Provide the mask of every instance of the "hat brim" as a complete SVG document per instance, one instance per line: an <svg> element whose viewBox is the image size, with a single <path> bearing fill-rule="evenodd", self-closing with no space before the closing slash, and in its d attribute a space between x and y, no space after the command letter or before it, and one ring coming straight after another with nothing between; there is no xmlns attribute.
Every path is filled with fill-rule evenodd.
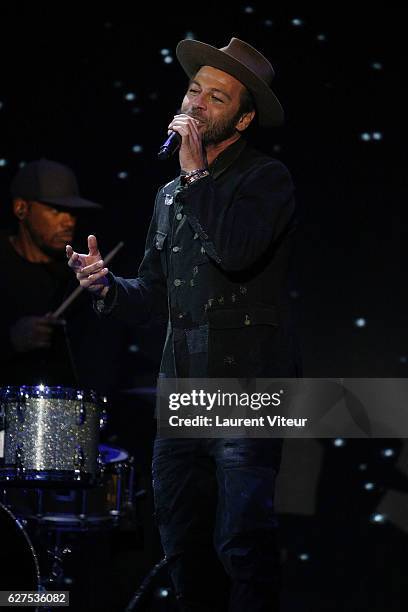
<svg viewBox="0 0 408 612"><path fill-rule="evenodd" d="M101 205L78 196L67 196L69 197L43 198L37 201L47 204L53 205L58 207L78 209L100 209L104 208Z"/></svg>
<svg viewBox="0 0 408 612"><path fill-rule="evenodd" d="M284 111L278 99L268 85L242 63L222 51L208 44L193 40L187 39L179 42L176 49L176 55L183 69L190 78L196 74L200 67L207 65L228 73L241 82L252 94L256 107L259 125L263 127L281 126L284 121Z"/></svg>

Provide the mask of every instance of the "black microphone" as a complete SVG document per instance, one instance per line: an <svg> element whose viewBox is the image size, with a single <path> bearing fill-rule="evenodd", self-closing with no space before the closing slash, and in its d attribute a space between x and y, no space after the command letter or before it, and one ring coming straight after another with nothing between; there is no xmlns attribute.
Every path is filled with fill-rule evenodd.
<svg viewBox="0 0 408 612"><path fill-rule="evenodd" d="M182 139L178 132L172 131L170 135L169 135L164 143L160 148L158 155L158 160L165 160L172 156L176 151L180 148Z"/></svg>

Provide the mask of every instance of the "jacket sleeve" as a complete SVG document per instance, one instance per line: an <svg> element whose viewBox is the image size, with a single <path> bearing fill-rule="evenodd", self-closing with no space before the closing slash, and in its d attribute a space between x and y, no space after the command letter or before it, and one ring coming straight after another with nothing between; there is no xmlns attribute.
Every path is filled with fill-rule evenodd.
<svg viewBox="0 0 408 612"><path fill-rule="evenodd" d="M285 230L292 219L295 211L294 188L291 177L286 167L277 160L268 160L268 162L251 170L243 180L230 201L224 203L219 188L211 175L201 179L179 192L179 197L183 204L183 209L191 226L198 235L208 255L225 271L237 271L249 268Z"/></svg>
<svg viewBox="0 0 408 612"><path fill-rule="evenodd" d="M117 277L110 273L109 276L111 285L105 299L95 299L94 308L98 314L105 315L113 314L115 318L131 325L144 324L155 317L160 317L167 312L167 290L166 279L163 272L159 248L157 242L157 210L159 191L156 197L154 210L147 234L144 256L139 267L137 277L132 279Z"/></svg>

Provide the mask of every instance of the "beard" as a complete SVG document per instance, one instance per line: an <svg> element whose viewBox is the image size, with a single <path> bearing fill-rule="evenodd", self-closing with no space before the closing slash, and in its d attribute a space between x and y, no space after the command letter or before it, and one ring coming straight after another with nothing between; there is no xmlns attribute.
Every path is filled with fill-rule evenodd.
<svg viewBox="0 0 408 612"><path fill-rule="evenodd" d="M210 121L203 132L202 137L203 146L216 145L226 140L239 133L235 126L242 114L239 111L231 117L216 121Z"/></svg>

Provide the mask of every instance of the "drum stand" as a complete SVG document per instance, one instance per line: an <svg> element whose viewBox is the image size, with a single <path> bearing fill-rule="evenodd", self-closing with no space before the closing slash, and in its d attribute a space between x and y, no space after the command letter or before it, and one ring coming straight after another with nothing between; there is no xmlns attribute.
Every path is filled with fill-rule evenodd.
<svg viewBox="0 0 408 612"><path fill-rule="evenodd" d="M58 529L53 532L55 535L55 545L51 548L47 548L47 554L51 563L50 574L42 579L42 585L45 589L64 590L66 587L63 565L66 556L72 553L72 549L68 546L64 546L61 540L61 533ZM50 532L48 531L48 539L50 536Z"/></svg>

